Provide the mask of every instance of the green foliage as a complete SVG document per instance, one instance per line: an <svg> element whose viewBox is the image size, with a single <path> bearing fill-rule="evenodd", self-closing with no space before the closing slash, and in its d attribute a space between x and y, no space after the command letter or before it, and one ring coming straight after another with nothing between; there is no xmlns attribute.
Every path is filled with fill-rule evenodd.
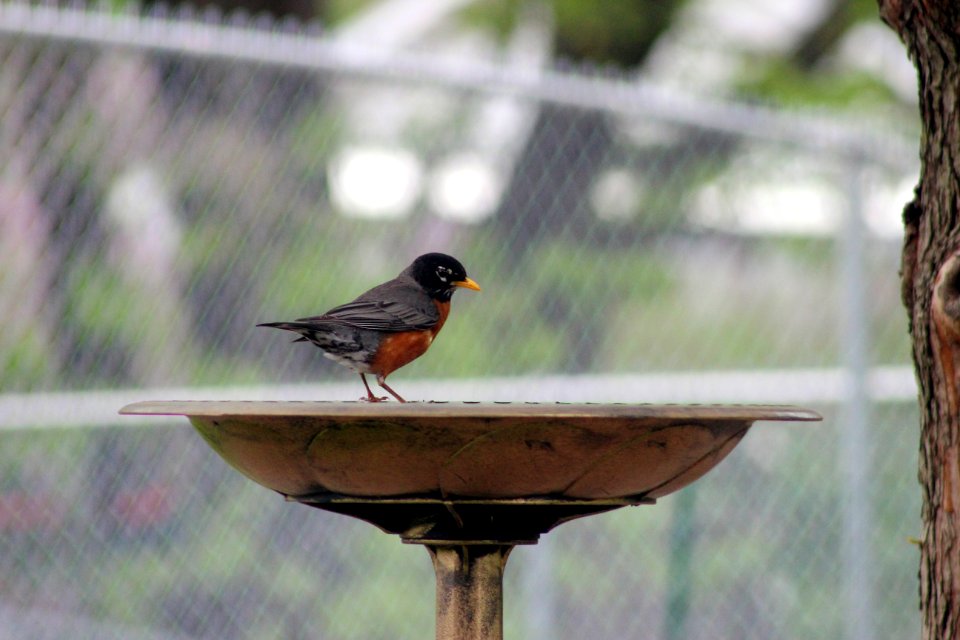
<svg viewBox="0 0 960 640"><path fill-rule="evenodd" d="M145 311L153 306L154 295L134 282L126 280L122 273L97 260L82 260L70 273L66 288L65 314L78 337L78 359L90 360L84 370L84 384L90 386L120 382L107 373L111 368L106 361L110 354L124 352L134 345L143 343L156 359L161 344L154 343L152 350L147 342L142 342L146 333L152 330L166 331L161 325L148 326L155 317Z"/></svg>
<svg viewBox="0 0 960 640"><path fill-rule="evenodd" d="M553 18L557 57L562 59L587 60L598 63L613 63L620 66L632 67L643 61L655 41L668 27L684 0L663 0L656 2L646 2L642 0L613 0L595 3L587 3L576 0L549 0L546 4ZM484 25L502 37L513 30L523 11L529 10L529 4L518 0L495 0L471 5L464 13L464 19L473 24Z"/></svg>
<svg viewBox="0 0 960 640"><path fill-rule="evenodd" d="M317 109L305 113L294 122L289 135L289 144L290 164L299 174L300 180L308 183L324 173L331 152L343 136L338 115L320 105Z"/></svg>
<svg viewBox="0 0 960 640"><path fill-rule="evenodd" d="M31 327L15 341L5 342L0 350L0 388L9 392L23 389L40 388L46 382L57 377L57 369L53 346L44 340L38 327Z"/></svg>
<svg viewBox="0 0 960 640"><path fill-rule="evenodd" d="M149 305L151 294L125 281L120 273L101 263L89 262L79 265L73 270L67 288L69 295L67 307L70 317L76 322L79 329L85 334L102 333L111 340L132 341L139 337L139 322L144 305Z"/></svg>
<svg viewBox="0 0 960 640"><path fill-rule="evenodd" d="M845 72L801 69L795 62L785 59L757 61L758 75L744 81L739 88L743 95L760 97L765 100L793 107L819 107L837 110L876 112L878 106L896 104L897 98L888 85L874 75L860 71Z"/></svg>
<svg viewBox="0 0 960 640"><path fill-rule="evenodd" d="M320 7L324 15L331 25L338 25L357 15L361 14L370 6L376 4L377 0L315 0L316 4Z"/></svg>
<svg viewBox="0 0 960 640"><path fill-rule="evenodd" d="M622 66L633 66L642 62L655 41L669 26L678 9L685 3L681 0L662 0L655 2L640 0L618 0L595 3L586 3L576 0L552 0L557 23L558 54L562 57L569 57L603 63L615 63Z"/></svg>

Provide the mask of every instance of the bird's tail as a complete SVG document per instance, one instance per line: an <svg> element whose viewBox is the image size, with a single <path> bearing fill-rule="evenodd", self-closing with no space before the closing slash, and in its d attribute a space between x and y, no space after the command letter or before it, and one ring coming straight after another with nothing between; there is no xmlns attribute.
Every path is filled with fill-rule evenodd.
<svg viewBox="0 0 960 640"><path fill-rule="evenodd" d="M316 324L301 322L271 322L269 323L262 323L255 325L258 327L265 327L274 328L291 331L301 334L299 337L292 341L294 342L308 341L304 334L317 330Z"/></svg>

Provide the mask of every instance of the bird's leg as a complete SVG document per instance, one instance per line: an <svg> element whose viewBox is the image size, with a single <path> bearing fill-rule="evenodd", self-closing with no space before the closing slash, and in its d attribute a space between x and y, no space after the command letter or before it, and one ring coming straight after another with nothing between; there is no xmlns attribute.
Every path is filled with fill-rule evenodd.
<svg viewBox="0 0 960 640"><path fill-rule="evenodd" d="M387 385L383 376L377 375L377 383L388 392L401 403L407 402L398 394Z"/></svg>
<svg viewBox="0 0 960 640"><path fill-rule="evenodd" d="M367 382L364 374L360 372L360 376L366 389L367 393L367 397L359 399L362 401L373 402L380 402L387 399L384 397L376 397L372 392Z"/></svg>

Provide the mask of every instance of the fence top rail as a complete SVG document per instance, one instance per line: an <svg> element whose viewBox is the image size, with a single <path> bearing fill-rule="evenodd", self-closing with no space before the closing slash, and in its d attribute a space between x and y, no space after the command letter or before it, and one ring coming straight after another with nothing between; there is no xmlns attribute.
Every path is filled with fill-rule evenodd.
<svg viewBox="0 0 960 640"><path fill-rule="evenodd" d="M744 370L702 372L665 372L641 374L587 374L453 380L410 380L404 383L410 398L484 402L565 402L682 404L788 404L826 406L845 402L856 389L850 371L836 368L820 369ZM241 387L154 388L0 394L0 433L25 430L119 426L146 426L160 424L155 417L119 415L120 408L131 403L152 399L247 401L335 401L358 396L352 382ZM914 402L916 397L916 385L912 368L908 366L874 367L867 372L866 393L873 402Z"/></svg>
<svg viewBox="0 0 960 640"><path fill-rule="evenodd" d="M288 21L271 23L259 17L227 20L216 14L204 14L207 20L184 20L190 13L149 15L111 11L96 7L54 7L17 1L0 3L0 38L26 38L229 61L300 70L342 74L364 79L426 83L464 91L511 95L520 98L606 112L794 146L810 151L823 152L859 164L869 161L897 171L912 171L918 166L918 145L904 136L877 133L861 123L821 114L782 110L686 93L655 85L634 76L616 76L507 65L406 51L380 49L323 36L307 25L297 28Z"/></svg>

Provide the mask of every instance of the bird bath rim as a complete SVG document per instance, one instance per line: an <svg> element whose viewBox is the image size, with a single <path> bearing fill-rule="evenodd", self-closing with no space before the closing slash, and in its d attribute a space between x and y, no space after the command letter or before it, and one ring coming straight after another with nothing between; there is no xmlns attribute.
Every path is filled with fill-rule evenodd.
<svg viewBox="0 0 960 640"><path fill-rule="evenodd" d="M209 417L240 415L259 415L268 417L325 415L331 417L371 417L375 418L421 416L433 418L456 417L479 418L525 417L544 418L578 418L617 417L681 419L714 419L760 421L790 421L813 422L822 420L822 416L815 411L791 405L765 404L687 404L627 403L475 401L409 401L405 403L352 401L270 400L152 400L130 403L119 410L120 415L188 416Z"/></svg>

